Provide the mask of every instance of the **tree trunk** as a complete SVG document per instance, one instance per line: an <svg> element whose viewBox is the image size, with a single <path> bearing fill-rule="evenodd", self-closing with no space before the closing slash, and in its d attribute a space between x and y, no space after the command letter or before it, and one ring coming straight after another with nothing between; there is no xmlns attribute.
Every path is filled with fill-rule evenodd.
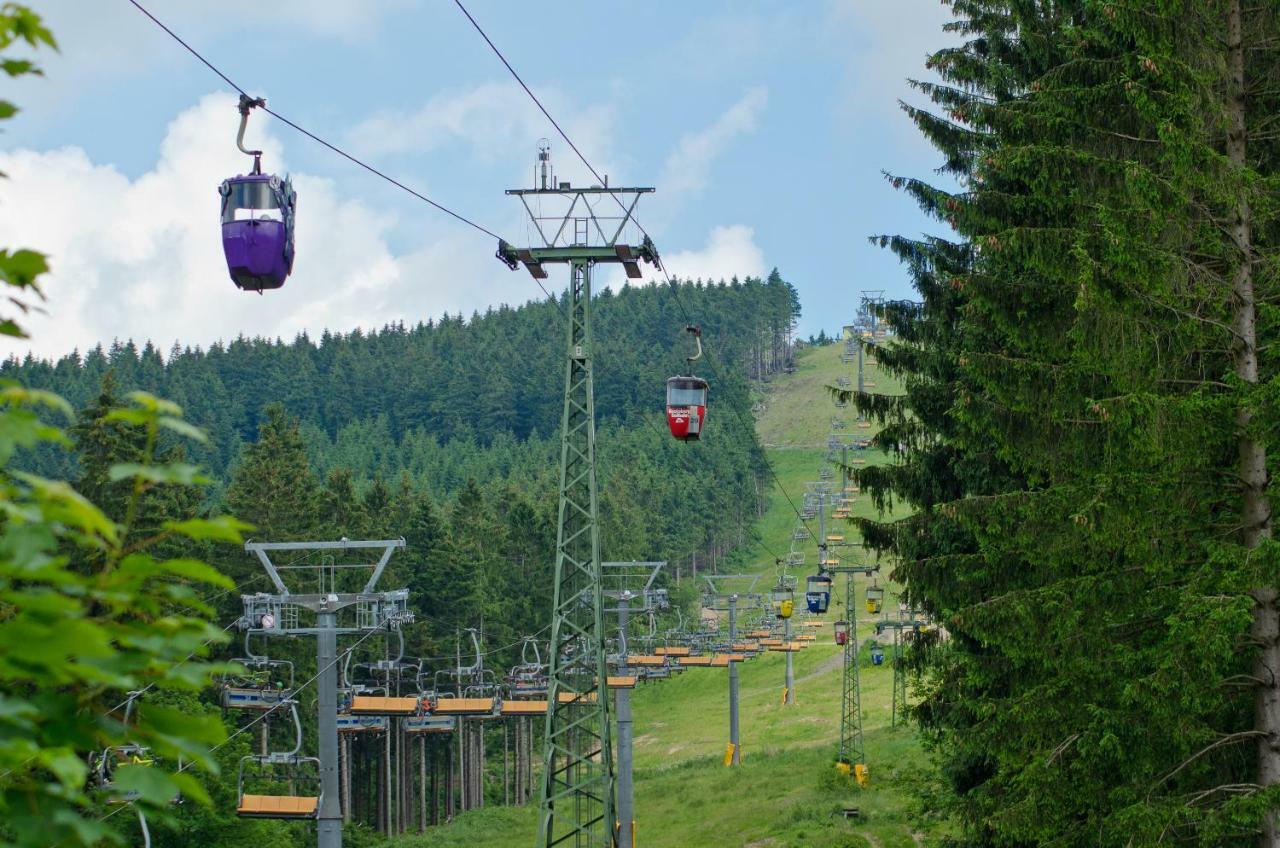
<svg viewBox="0 0 1280 848"><path fill-rule="evenodd" d="M1256 330L1256 301L1253 276L1252 211L1243 172L1247 166L1245 57L1241 1L1227 0L1228 119L1227 158L1235 172L1237 193L1231 231L1238 263L1233 276L1233 326L1237 336L1235 374L1249 387L1259 383ZM1257 783L1265 788L1280 783L1280 679L1275 672L1280 666L1280 613L1275 586L1260 586L1251 591L1254 604L1251 634L1259 646L1252 673L1260 681L1255 698L1255 728L1262 732L1257 745L1258 770ZM1241 403L1236 413L1240 480L1242 487L1242 542L1247 549L1255 549L1272 535L1265 448L1249 431L1253 413L1247 402ZM1280 830L1274 810L1264 821L1258 844L1264 848L1280 848Z"/></svg>

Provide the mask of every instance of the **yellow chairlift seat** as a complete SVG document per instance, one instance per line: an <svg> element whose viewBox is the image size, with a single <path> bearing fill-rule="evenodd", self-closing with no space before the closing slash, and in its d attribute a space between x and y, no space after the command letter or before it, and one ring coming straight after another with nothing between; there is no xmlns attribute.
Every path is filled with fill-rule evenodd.
<svg viewBox="0 0 1280 848"><path fill-rule="evenodd" d="M245 817L295 819L306 819L315 818L318 813L319 797L311 796L246 795L241 796L237 809L237 815Z"/></svg>
<svg viewBox="0 0 1280 848"><path fill-rule="evenodd" d="M354 696L350 710L351 715L412 715L417 713L419 709L419 700L415 697Z"/></svg>
<svg viewBox="0 0 1280 848"><path fill-rule="evenodd" d="M845 536L842 534L829 534L825 537L828 543L836 543L841 544L845 542Z"/></svg>
<svg viewBox="0 0 1280 848"><path fill-rule="evenodd" d="M783 640L779 638L769 638L761 641L760 644L765 647L770 649L782 645Z"/></svg>
<svg viewBox="0 0 1280 848"><path fill-rule="evenodd" d="M771 635L771 631L767 629L759 629L755 630L749 631L744 635L749 638L767 638Z"/></svg>
<svg viewBox="0 0 1280 848"><path fill-rule="evenodd" d="M660 656L681 657L689 656L691 653L691 648L687 646L671 646L667 647L656 647L655 654Z"/></svg>
<svg viewBox="0 0 1280 848"><path fill-rule="evenodd" d="M575 692L562 691L558 693L558 703L563 704L567 704L576 702L589 703L594 703L596 700L596 692L586 693L585 697Z"/></svg>
<svg viewBox="0 0 1280 848"><path fill-rule="evenodd" d="M635 688L637 681L637 677L632 675L621 675L617 676L607 676L607 684L609 688L616 689L622 688L629 689Z"/></svg>

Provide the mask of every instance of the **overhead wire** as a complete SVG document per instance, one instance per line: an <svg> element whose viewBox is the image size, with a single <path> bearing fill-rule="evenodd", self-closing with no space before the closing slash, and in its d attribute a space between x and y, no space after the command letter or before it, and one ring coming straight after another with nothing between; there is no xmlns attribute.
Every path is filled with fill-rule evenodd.
<svg viewBox="0 0 1280 848"><path fill-rule="evenodd" d="M263 103L259 108L289 127L361 168L458 221L498 241L505 241L490 229L432 199L424 194L373 166L272 109ZM245 97L251 96L244 89L136 0L127 1L228 85ZM555 303L556 299L540 280L534 280L547 297Z"/></svg>
<svg viewBox="0 0 1280 848"><path fill-rule="evenodd" d="M466 7L461 0L454 0L456 5L512 76L600 185L605 186L606 181L555 119ZM765 465L778 488L811 538L821 546L822 542L804 518L767 456L764 456ZM658 265L672 293L674 301L689 324L695 323L679 295L678 283L660 260ZM715 352L708 350L709 356L707 362L717 382L723 379L712 358ZM651 238L641 222L632 214L629 218L646 238ZM755 423L746 421L741 411L734 406L734 411L740 421L753 430ZM605 190L626 213L626 207L616 192ZM777 560L779 556L761 543Z"/></svg>
<svg viewBox="0 0 1280 848"><path fill-rule="evenodd" d="M501 241L501 237L489 229L417 191L295 122L264 104L260 109L296 131L361 168L442 212L488 236ZM456 5L569 147L602 185L604 179L515 69L461 1L455 0ZM239 93L248 97L247 91L233 80L145 7L137 0L127 0L140 12L222 80ZM764 457L765 466L784 497L812 538L816 536L806 523L769 460ZM677 283L663 263L657 264L672 292L674 300L687 322L693 323L692 316L679 296ZM533 279L547 298L563 311L557 299L538 279ZM723 376L710 357L707 362L718 381ZM760 544L776 560L781 557L762 539ZM639 220L632 215L631 220L645 236L650 236ZM734 411L742 423L754 428L735 407ZM625 210L621 200L612 191L609 196ZM656 427L646 418L646 424L656 431Z"/></svg>

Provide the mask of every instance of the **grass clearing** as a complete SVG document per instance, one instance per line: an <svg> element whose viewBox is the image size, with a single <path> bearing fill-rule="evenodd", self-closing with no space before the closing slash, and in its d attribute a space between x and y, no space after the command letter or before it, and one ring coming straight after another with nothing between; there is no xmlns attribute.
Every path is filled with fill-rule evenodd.
<svg viewBox="0 0 1280 848"><path fill-rule="evenodd" d="M862 606L864 578L859 577L856 598L863 725L871 785L862 790L833 769L838 746L842 665L829 622L843 616L844 581L836 578L832 612L809 648L794 655L797 704L782 705L785 655L768 652L740 666L742 766L728 769L722 763L728 739L727 670L720 668L692 668L668 680L643 684L633 692L636 832L638 845L647 848L687 848L691 846L738 846L750 848L908 848L935 843L945 830L917 810L914 790L930 766L912 727L891 726L892 666L871 666L866 643L875 621ZM841 345L807 349L798 356L796 374L779 377L762 390L758 428L782 488L771 487L767 512L758 525L761 539L748 553L742 573L765 574L755 590L766 590L775 569L774 558L790 550L796 517L788 497L799 507L807 481L816 480L824 458L832 413L845 419L851 432L873 433L874 429L857 430L853 409L836 410L824 388L843 374L857 379L853 367L840 362ZM524 808L493 807L461 815L452 823L394 843L403 848L438 847L494 848L533 843L537 825L537 803ZM898 383L871 365L864 371L878 392L900 393ZM816 570L818 549L812 538L802 544L807 559L800 578ZM851 543L859 538L849 523L827 520L826 532L843 532ZM874 516L869 500L860 496L853 508L854 516ZM889 461L881 451L866 451L868 464ZM845 818L844 809L857 807L857 818Z"/></svg>

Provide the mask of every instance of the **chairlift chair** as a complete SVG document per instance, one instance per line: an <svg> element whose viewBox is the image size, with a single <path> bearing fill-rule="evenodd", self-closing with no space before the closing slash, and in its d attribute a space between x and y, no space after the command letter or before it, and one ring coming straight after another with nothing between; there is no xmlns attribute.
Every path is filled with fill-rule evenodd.
<svg viewBox="0 0 1280 848"><path fill-rule="evenodd" d="M806 588L806 604L809 612L815 614L825 614L829 607L832 578L824 573L820 572L808 577Z"/></svg>
<svg viewBox="0 0 1280 848"><path fill-rule="evenodd" d="M246 657L232 660L245 669L244 673L231 672L223 675L221 686L220 698L223 709L270 710L278 708L291 697L295 686L294 667L292 662L285 660L276 660L253 654L250 643L251 633L245 632Z"/></svg>
<svg viewBox="0 0 1280 848"><path fill-rule="evenodd" d="M248 755L241 759L238 777L238 791L237 816L249 818L297 819L315 819L318 815L323 795L321 785L319 758L299 756L295 754ZM273 785L286 780L291 787L299 782L315 784L316 789L315 795L279 794L273 792L253 793L246 791L246 785L259 781ZM285 771L279 780L269 780L264 774L247 775L245 767L249 763L255 763L260 767L268 770L280 768Z"/></svg>
<svg viewBox="0 0 1280 848"><path fill-rule="evenodd" d="M794 591L786 585L780 585L775 587L771 594L772 605L776 619L790 619L794 610Z"/></svg>
<svg viewBox="0 0 1280 848"><path fill-rule="evenodd" d="M884 589L874 583L866 588L866 600L865 604L867 612L875 615L881 611L884 597Z"/></svg>

